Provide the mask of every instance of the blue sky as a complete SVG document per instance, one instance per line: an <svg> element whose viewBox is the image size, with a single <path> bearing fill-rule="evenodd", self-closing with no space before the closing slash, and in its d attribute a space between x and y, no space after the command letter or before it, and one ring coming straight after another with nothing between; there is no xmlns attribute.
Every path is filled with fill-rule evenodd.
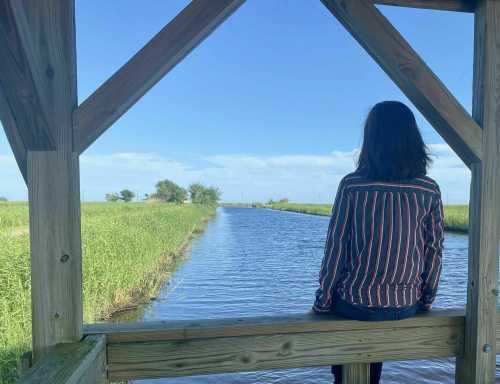
<svg viewBox="0 0 500 384"><path fill-rule="evenodd" d="M104 134L81 158L81 187L83 200L102 200L106 192L129 188L141 194L151 192L157 180L169 178L184 186L199 181L220 187L225 201L259 201L286 196L299 202L327 202L332 200L340 177L353 169L356 151L360 144L363 120L372 104L385 99L408 101L386 75L317 0L249 0ZM138 8L136 0L107 1L77 0L77 33L79 102L87 97L186 5L187 1L143 0ZM389 18L467 109L471 106L473 31L473 15L380 6L380 10ZM467 202L470 176L467 170L431 126L417 112L417 118L425 140L431 147L436 161L430 173L441 183L445 203ZM17 170L3 131L0 135L0 194L12 199L26 199L26 188Z"/></svg>

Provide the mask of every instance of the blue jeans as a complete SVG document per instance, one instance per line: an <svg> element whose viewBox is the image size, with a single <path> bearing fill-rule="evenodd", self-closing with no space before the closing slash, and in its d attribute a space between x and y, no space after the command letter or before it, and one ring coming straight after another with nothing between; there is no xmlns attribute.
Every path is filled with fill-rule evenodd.
<svg viewBox="0 0 500 384"><path fill-rule="evenodd" d="M410 307L402 308L372 308L356 306L337 298L336 302L332 308L332 312L337 315L354 320L367 321L379 321L400 320L414 316L418 312L420 305L418 304ZM370 363L370 384L378 384L380 380L382 369L382 363ZM342 384L342 365L335 365L331 367L335 380L335 384Z"/></svg>

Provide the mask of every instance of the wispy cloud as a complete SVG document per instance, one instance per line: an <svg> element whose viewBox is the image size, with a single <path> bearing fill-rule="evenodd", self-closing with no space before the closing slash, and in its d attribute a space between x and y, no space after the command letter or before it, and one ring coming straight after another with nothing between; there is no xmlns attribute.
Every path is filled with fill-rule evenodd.
<svg viewBox="0 0 500 384"><path fill-rule="evenodd" d="M262 156L242 154L229 154L201 157L194 162L182 162L153 153L117 153L102 155L82 155L81 160L81 180L82 197L86 200L100 200L107 192L130 188L142 195L153 190L155 184L159 179L169 178L185 186L193 182L198 181L220 187L223 192L223 198L228 201L264 201L270 198L289 197L292 201L315 202L326 202L332 200L339 182L343 176L354 169L355 160L358 150L337 151L324 155L296 155ZM435 144L430 146L435 162L429 174L441 184L444 201L451 203L467 202L469 191L470 173L448 146L444 144ZM25 198L25 188L12 156L0 156L0 178L2 187L0 193L12 198Z"/></svg>

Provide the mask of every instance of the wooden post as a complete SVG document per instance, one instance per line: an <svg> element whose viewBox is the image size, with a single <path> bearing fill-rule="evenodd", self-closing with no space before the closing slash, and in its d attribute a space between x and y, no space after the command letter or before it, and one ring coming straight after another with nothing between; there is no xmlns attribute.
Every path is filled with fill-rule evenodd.
<svg viewBox="0 0 500 384"><path fill-rule="evenodd" d="M352 364L347 364L342 367L343 373L343 383L350 384L370 384L370 363L354 363Z"/></svg>
<svg viewBox="0 0 500 384"><path fill-rule="evenodd" d="M32 293L33 356L37 360L54 344L80 340L82 336L82 291L79 181L78 154L73 151L73 113L77 106L74 0L46 0L4 0L0 7L0 25L5 34L0 40L0 45L5 58L1 60L0 84L2 119L8 123L4 128L11 134L11 142L23 142L13 147L21 167L26 163L29 198Z"/></svg>
<svg viewBox="0 0 500 384"><path fill-rule="evenodd" d="M31 270L32 278L32 323L34 355L36 359L43 355L48 347L57 343L78 341L82 336L82 278L81 255L78 155L65 151L28 151L28 180L30 220Z"/></svg>
<svg viewBox="0 0 500 384"><path fill-rule="evenodd" d="M498 264L500 236L500 106L498 102L500 98L500 2L495 0L480 0L477 5L475 16L475 43L473 117L483 129L483 160L471 167L472 175L470 205L470 216L468 290L464 356L457 359L456 382L461 384L470 383L495 383L496 345L496 306L498 294Z"/></svg>

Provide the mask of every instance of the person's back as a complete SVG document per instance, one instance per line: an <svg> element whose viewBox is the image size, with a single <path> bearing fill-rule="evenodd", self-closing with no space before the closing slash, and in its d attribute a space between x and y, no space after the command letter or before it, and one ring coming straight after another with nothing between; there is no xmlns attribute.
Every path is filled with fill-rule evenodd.
<svg viewBox="0 0 500 384"><path fill-rule="evenodd" d="M412 112L400 102L384 102L376 105L369 114L365 126L364 141L356 171L341 180L333 207L319 280L319 284L313 309L317 313L331 312L342 316L359 320L399 320L413 315L420 309L429 309L435 298L441 270L443 235L443 210L439 187L436 182L426 175L429 159ZM381 364L372 364L372 383L378 383L380 376ZM341 368L333 366L336 383L341 383Z"/></svg>
<svg viewBox="0 0 500 384"><path fill-rule="evenodd" d="M435 182L428 177L418 177L407 181L391 182L370 181L365 177L354 173L345 177L339 187L338 209L331 226L332 233L328 235L327 249L329 258L323 264L322 273L322 294L315 306L317 311L329 311L333 295L352 304L370 307L407 307L421 302L426 305L431 304L434 299L441 267L442 209L439 188Z"/></svg>

